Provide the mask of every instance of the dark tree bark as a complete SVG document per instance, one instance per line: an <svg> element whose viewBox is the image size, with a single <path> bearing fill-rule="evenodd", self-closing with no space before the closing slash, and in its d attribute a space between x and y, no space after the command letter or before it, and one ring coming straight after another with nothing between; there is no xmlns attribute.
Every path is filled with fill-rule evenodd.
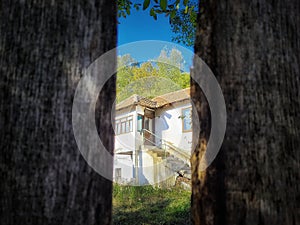
<svg viewBox="0 0 300 225"><path fill-rule="evenodd" d="M222 148L213 164L204 172L198 171L200 159L208 139L210 130L209 121L209 110L205 104L199 104L199 100L203 101L203 95L192 81L192 98L202 121L200 137L195 137L198 143L197 148L192 158L193 186L192 202L193 222L197 224L223 224L256 224L291 225L300 224L299 198L300 186L299 172L300 164L300 124L299 120L300 102L300 76L299 72L300 64L300 4L299 0L283 1L273 1L251 0L244 1L228 0L224 1L210 0L201 0L195 47L195 51L210 67L218 79L224 94L227 110L227 129Z"/></svg>
<svg viewBox="0 0 300 225"><path fill-rule="evenodd" d="M0 188L0 224L111 224L111 199L112 183L99 175L90 168L81 156L74 139L72 128L72 103L75 89L84 69L100 55L116 46L116 2L109 0L79 0L69 1L57 0L51 1L15 0L15 1L0 1L0 84L1 88L0 97L0 147L1 151L0 164L0 173L1 177ZM106 137L101 137L108 150L113 153L113 132L110 120L111 114L109 110L112 106L115 96L115 80L111 79L106 85L100 98L107 94L105 103L99 106L101 123L99 128L107 132Z"/></svg>

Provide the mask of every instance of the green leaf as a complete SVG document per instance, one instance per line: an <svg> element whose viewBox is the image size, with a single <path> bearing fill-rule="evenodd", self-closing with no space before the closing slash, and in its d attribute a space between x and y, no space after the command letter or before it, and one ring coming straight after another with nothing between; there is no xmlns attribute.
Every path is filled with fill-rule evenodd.
<svg viewBox="0 0 300 225"><path fill-rule="evenodd" d="M139 7L142 5L140 4L134 4L134 8L137 10L139 10Z"/></svg>
<svg viewBox="0 0 300 225"><path fill-rule="evenodd" d="M186 6L185 9L184 13L187 14L188 10L188 6Z"/></svg>
<svg viewBox="0 0 300 225"><path fill-rule="evenodd" d="M151 8L150 12L150 16L154 16L155 14L154 8Z"/></svg>
<svg viewBox="0 0 300 225"><path fill-rule="evenodd" d="M147 9L149 7L150 1L151 0L144 0L143 6L143 10Z"/></svg>
<svg viewBox="0 0 300 225"><path fill-rule="evenodd" d="M176 14L176 11L174 10L172 11L171 12L170 17L171 19L175 18Z"/></svg>
<svg viewBox="0 0 300 225"><path fill-rule="evenodd" d="M183 3L184 6L186 6L189 0L184 0Z"/></svg>
<svg viewBox="0 0 300 225"><path fill-rule="evenodd" d="M160 0L160 6L163 11L165 11L167 7L167 0Z"/></svg>

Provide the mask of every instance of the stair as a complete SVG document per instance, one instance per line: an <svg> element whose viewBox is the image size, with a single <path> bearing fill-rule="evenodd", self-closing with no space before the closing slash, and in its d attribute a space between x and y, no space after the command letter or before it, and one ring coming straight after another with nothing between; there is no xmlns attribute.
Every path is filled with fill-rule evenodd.
<svg viewBox="0 0 300 225"><path fill-rule="evenodd" d="M147 151L151 156L152 156L155 161L155 162L159 163L163 162L163 166L167 169L167 173L169 177L170 176L174 174L191 179L191 169L189 165L183 160L176 157L168 152L163 150L159 148L152 148Z"/></svg>
<svg viewBox="0 0 300 225"><path fill-rule="evenodd" d="M182 160L178 158L173 155L171 155L165 159L165 166L171 170L172 171L177 173L182 176L184 176L186 174L190 174L191 169L189 165Z"/></svg>
<svg viewBox="0 0 300 225"><path fill-rule="evenodd" d="M150 131L143 129L143 137L144 143L147 141L152 144L152 146L144 145L140 148L147 151L153 158L155 166L155 174L158 174L156 179L159 183L160 177L164 178L169 177L165 183L171 184L171 183L175 184L177 177L181 177L190 180L191 178L190 158L190 154L187 152L174 146L173 143L167 141L159 137ZM152 141L153 139L150 140L149 135L154 137L159 140L158 144Z"/></svg>

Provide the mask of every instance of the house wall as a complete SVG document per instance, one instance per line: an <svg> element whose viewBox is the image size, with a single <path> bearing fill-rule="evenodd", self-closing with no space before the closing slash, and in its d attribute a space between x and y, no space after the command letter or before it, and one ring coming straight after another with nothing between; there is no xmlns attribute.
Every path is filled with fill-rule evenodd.
<svg viewBox="0 0 300 225"><path fill-rule="evenodd" d="M188 108L192 106L189 100L175 103L167 108L158 109L156 112L155 123L155 133L160 137L165 140L171 142L175 146L190 153L192 144L192 132L183 132L182 119L178 117L182 116L182 109ZM157 144L159 144L159 140L156 140Z"/></svg>
<svg viewBox="0 0 300 225"><path fill-rule="evenodd" d="M127 183L133 180L134 176L134 166L132 157L129 155L120 155L116 154L115 157L114 161L114 165L113 178L115 182L116 180L116 169L120 168L121 170L121 174L122 180L121 178L121 183Z"/></svg>
<svg viewBox="0 0 300 225"><path fill-rule="evenodd" d="M116 169L121 168L121 175L122 179L118 182L125 183L132 182L135 176L134 168L135 156L135 144L136 122L136 114L135 107L131 109L125 109L121 111L117 111L116 114L115 120L128 116L132 116L133 118L133 127L132 132L121 134L115 135L115 147L114 164L113 177L114 181L118 181L116 179ZM125 155L117 154L119 152L130 152L128 151L132 151L133 156L129 155Z"/></svg>
<svg viewBox="0 0 300 225"><path fill-rule="evenodd" d="M140 151L139 154L139 184L142 185L153 184L154 182L154 176L153 163L153 159L151 155L144 151Z"/></svg>
<svg viewBox="0 0 300 225"><path fill-rule="evenodd" d="M140 132L137 131L137 114L144 114L144 107L138 106L130 109L116 112L116 120L131 115L133 118L133 129L131 133L120 134L115 136L115 151L118 152L132 151L132 156L126 155L115 154L114 171L114 180L115 178L115 168L121 168L122 181L125 182L133 181L137 174L139 185L154 184L154 182L163 179L163 177L156 178L155 181L154 172L153 157L141 148L142 141ZM156 110L155 119L150 120L150 127L155 127L154 133L158 136L170 142L175 146L190 153L192 142L192 132L183 132L182 121L179 117L182 116L182 110L191 106L190 100L180 102L176 103L166 108ZM135 168L136 164L139 168L136 172ZM160 139L156 138L157 146ZM158 172L163 175L164 171ZM138 158L136 160L136 154L138 154ZM155 126L151 126L153 122Z"/></svg>
<svg viewBox="0 0 300 225"><path fill-rule="evenodd" d="M143 142L142 141L142 136L140 132L141 131L137 131L137 118L138 114L143 115L144 115L144 107L137 105L135 109L135 128L134 126L135 132L135 149L140 149L140 145L141 146Z"/></svg>
<svg viewBox="0 0 300 225"><path fill-rule="evenodd" d="M133 117L133 128L132 132L123 134L115 135L115 151L119 152L120 151L134 151L135 149L135 142L136 124L136 119L137 115L135 110L128 111L124 110L123 111L117 112L116 120L124 117L132 115Z"/></svg>

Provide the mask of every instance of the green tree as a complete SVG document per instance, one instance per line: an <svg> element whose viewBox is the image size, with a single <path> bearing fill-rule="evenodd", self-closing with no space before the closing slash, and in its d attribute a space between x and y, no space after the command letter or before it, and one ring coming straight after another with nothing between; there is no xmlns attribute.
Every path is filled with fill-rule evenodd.
<svg viewBox="0 0 300 225"><path fill-rule="evenodd" d="M119 56L118 56L117 60L119 69L117 75L117 76L116 90L118 94L117 95L117 102L128 97L134 93L132 91L131 93L130 83L132 83L133 79L132 67L135 65L136 65L136 60L132 58L130 54L125 54L127 55ZM127 93L128 94L123 93L125 92L125 88ZM120 95L120 92L121 93L123 94Z"/></svg>
<svg viewBox="0 0 300 225"><path fill-rule="evenodd" d="M162 50L158 58L158 64L157 62L159 76L164 77L171 80L177 84L182 88L186 88L190 86L190 77L188 73L187 72L183 72L184 68L184 58L179 50L175 48L171 49L172 50L164 49Z"/></svg>
<svg viewBox="0 0 300 225"><path fill-rule="evenodd" d="M188 73L180 70L184 68L184 59L181 52L175 48L170 50L164 49L161 52L158 58L159 62L155 63L152 62L138 63L130 55L118 56L118 65L119 69L117 77L117 103L135 94L150 98L184 88L189 87L190 77Z"/></svg>
<svg viewBox="0 0 300 225"><path fill-rule="evenodd" d="M174 48L171 50L163 49L160 54L158 58L158 70L161 77L165 77L175 81L177 77L181 76L181 71L184 67L184 60L181 52Z"/></svg>
<svg viewBox="0 0 300 225"><path fill-rule="evenodd" d="M129 0L118 0L118 13L119 17L125 18L131 14L132 9L138 10L141 8L145 11L149 11L149 15L157 21L159 15L165 14L164 15L169 17L171 28L174 33L173 41L183 44L187 46L192 46L194 42L195 36L196 25L196 21L198 10L198 1L194 0L176 0L172 1L164 0L142 0L138 3L134 3Z"/></svg>
<svg viewBox="0 0 300 225"><path fill-rule="evenodd" d="M197 1L195 2L190 1L186 7L182 9L177 10L175 16L171 17L170 18L170 23L172 32L176 35L172 38L172 41L179 43L181 43L187 46L194 46L196 28L197 20L198 9L198 5Z"/></svg>
<svg viewBox="0 0 300 225"><path fill-rule="evenodd" d="M134 81L147 77L158 76L158 72L157 68L155 68L151 62L144 62L146 63L142 63L139 67L136 66L132 68L133 78Z"/></svg>

